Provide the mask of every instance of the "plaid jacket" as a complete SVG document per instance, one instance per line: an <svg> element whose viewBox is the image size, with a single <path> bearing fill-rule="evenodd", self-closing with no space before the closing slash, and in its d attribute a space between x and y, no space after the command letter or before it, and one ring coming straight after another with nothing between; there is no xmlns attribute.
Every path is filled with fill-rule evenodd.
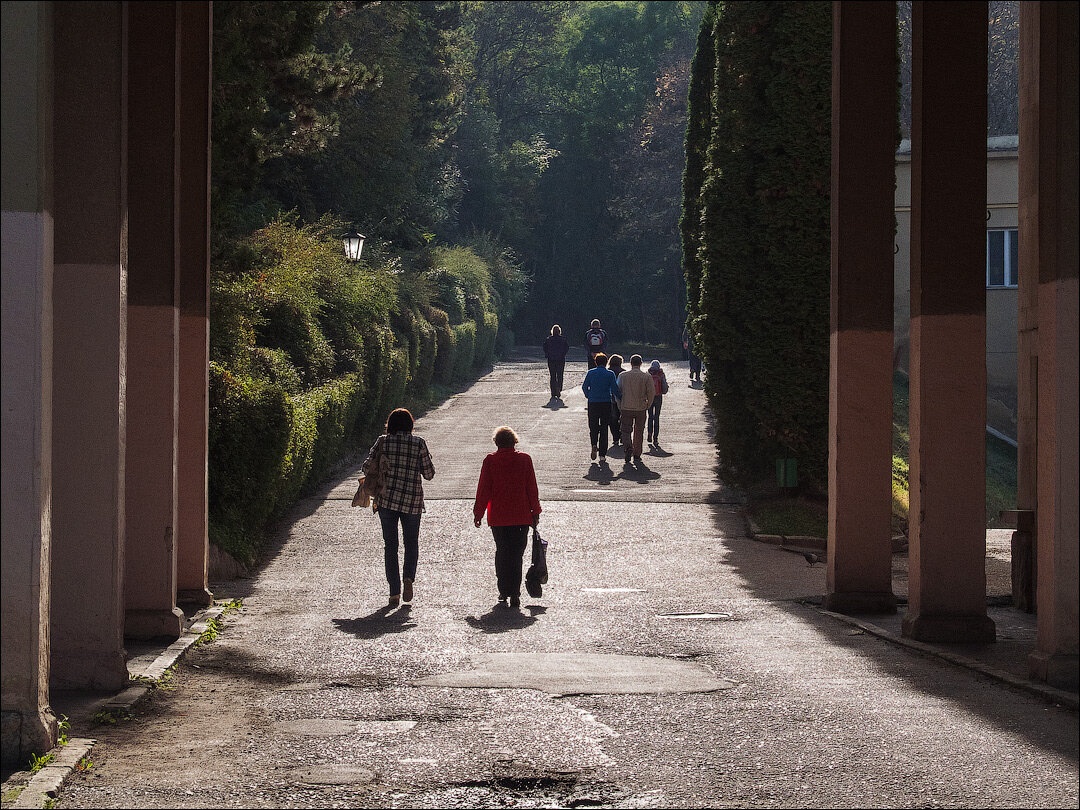
<svg viewBox="0 0 1080 810"><path fill-rule="evenodd" d="M425 510L421 476L428 481L434 477L435 471L426 443L422 438L413 434L396 433L380 436L370 451L368 459L364 465L365 470L377 462L380 455L384 455L389 463L382 490L374 499L374 507L417 515Z"/></svg>

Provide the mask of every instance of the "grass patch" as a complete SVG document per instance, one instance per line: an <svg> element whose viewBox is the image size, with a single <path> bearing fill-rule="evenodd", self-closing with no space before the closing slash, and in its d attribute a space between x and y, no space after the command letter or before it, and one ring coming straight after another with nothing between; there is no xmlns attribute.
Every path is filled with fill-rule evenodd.
<svg viewBox="0 0 1080 810"><path fill-rule="evenodd" d="M761 533L785 536L811 536L824 538L827 534L827 506L823 503L801 499L757 501L750 509L750 514Z"/></svg>

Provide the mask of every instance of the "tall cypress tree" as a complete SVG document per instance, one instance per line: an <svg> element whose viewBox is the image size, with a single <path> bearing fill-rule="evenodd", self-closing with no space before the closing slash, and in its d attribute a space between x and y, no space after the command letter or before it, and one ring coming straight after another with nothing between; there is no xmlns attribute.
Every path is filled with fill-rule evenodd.
<svg viewBox="0 0 1080 810"><path fill-rule="evenodd" d="M769 476L775 457L798 457L803 487L825 489L827 440L831 12L828 4L793 2L741 2L719 6L713 40L716 49L715 110L701 195L700 313L694 321L709 371L706 388L717 417L716 435L724 477L748 487Z"/></svg>

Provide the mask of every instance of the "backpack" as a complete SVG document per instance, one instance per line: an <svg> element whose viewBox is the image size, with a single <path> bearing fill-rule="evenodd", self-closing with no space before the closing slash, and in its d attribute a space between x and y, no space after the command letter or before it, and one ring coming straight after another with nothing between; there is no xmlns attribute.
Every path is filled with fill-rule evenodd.
<svg viewBox="0 0 1080 810"><path fill-rule="evenodd" d="M662 372L655 374L649 373L653 380L655 395L660 396L667 392L666 380Z"/></svg>
<svg viewBox="0 0 1080 810"><path fill-rule="evenodd" d="M589 337L589 342L590 346L594 347L598 347L602 346L603 342L603 336L601 332L590 332Z"/></svg>

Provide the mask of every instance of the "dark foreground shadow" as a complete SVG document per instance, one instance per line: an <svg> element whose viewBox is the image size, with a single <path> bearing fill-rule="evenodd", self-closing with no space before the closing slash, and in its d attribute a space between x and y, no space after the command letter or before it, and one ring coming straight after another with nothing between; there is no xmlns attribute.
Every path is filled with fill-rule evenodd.
<svg viewBox="0 0 1080 810"><path fill-rule="evenodd" d="M622 470L617 477L622 479L644 484L662 477L661 474L651 469L642 461L636 464L624 463Z"/></svg>
<svg viewBox="0 0 1080 810"><path fill-rule="evenodd" d="M606 463L593 462L588 471L582 478L586 480L604 485L608 485L614 480L615 475L610 466Z"/></svg>
<svg viewBox="0 0 1080 810"><path fill-rule="evenodd" d="M464 619L470 626L485 633L494 634L523 629L535 623L538 617L546 612L547 608L539 605L530 605L525 607L526 614L522 612L520 608L504 607L500 604L497 604L486 613L480 616L468 616Z"/></svg>
<svg viewBox="0 0 1080 810"><path fill-rule="evenodd" d="M554 411L555 411L570 407L561 399L551 398L546 404L541 407Z"/></svg>
<svg viewBox="0 0 1080 810"><path fill-rule="evenodd" d="M668 458L673 456L674 454L663 449L657 446L653 446L647 453L643 454L659 458Z"/></svg>
<svg viewBox="0 0 1080 810"><path fill-rule="evenodd" d="M372 639L392 634L404 632L416 626L411 616L411 605L405 605L395 608L387 605L363 617L351 619L332 619L336 629L354 636L360 639Z"/></svg>

